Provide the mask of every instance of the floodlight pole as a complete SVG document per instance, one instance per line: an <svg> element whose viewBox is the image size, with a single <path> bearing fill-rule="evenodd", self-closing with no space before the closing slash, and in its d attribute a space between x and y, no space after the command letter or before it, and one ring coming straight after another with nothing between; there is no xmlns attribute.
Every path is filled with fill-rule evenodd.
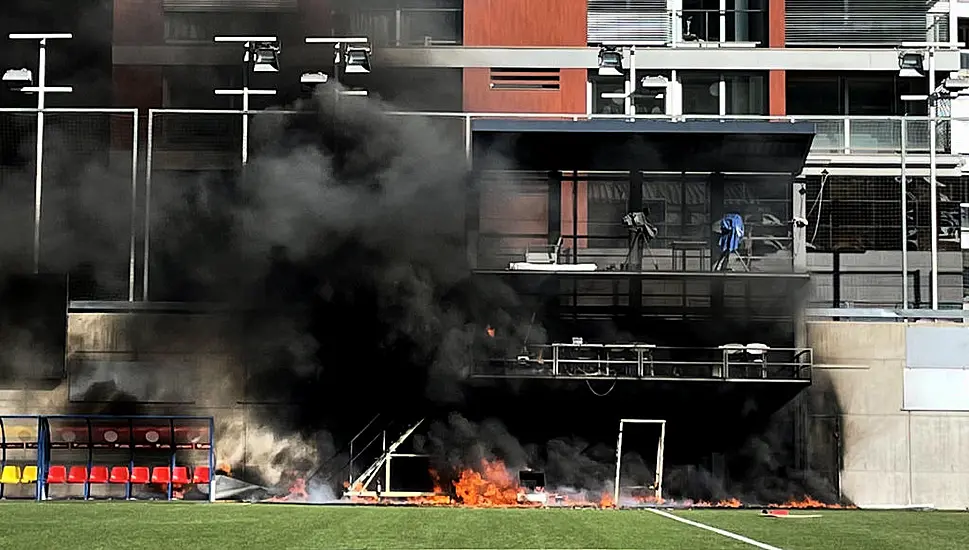
<svg viewBox="0 0 969 550"><path fill-rule="evenodd" d="M935 46L931 45L928 48L928 66L930 134L929 146L930 194L931 269L931 302L933 310L939 310L939 300L938 245L938 192L936 151L937 141L937 99L935 77Z"/></svg>
<svg viewBox="0 0 969 550"><path fill-rule="evenodd" d="M21 90L28 93L33 92L37 93L37 120L36 131L35 176L34 224L33 245L33 270L36 275L40 270L40 240L42 193L44 126L44 116L46 93L69 93L73 91L72 87L52 87L46 85L47 53L46 48L48 39L72 39L72 34L68 33L42 34L29 34L13 33L8 36L12 40L34 40L39 41L39 61L37 86L26 87Z"/></svg>
<svg viewBox="0 0 969 550"><path fill-rule="evenodd" d="M241 156L242 166L248 165L249 124L250 96L255 95L265 96L276 95L276 90L258 89L250 89L248 85L249 79L249 72L254 61L249 56L253 54L250 50L250 44L260 42L276 42L278 37L272 36L215 36L214 41L220 43L239 43L243 44L247 52L244 64L243 87L239 89L215 89L215 95L242 95L242 133Z"/></svg>
<svg viewBox="0 0 969 550"><path fill-rule="evenodd" d="M929 110L929 164L930 198L931 278L931 306L933 310L939 309L939 301L938 242L938 193L937 170L937 107L939 96L936 86L935 74L936 68L935 54L938 49L952 50L959 47L959 43L947 42L935 42L913 43L903 42L902 47L913 47L925 52L928 58L927 68L928 76L928 93L927 98Z"/></svg>

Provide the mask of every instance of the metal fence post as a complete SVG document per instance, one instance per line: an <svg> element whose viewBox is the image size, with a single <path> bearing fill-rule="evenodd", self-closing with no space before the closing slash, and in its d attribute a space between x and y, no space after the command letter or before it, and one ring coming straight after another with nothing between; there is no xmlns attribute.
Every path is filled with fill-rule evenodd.
<svg viewBox="0 0 969 550"><path fill-rule="evenodd" d="M149 268L150 246L150 213L153 158L153 139L154 117L157 109L149 109L147 124L146 157L145 196L144 219L143 252L143 279L142 283L143 287L143 301L149 301Z"/></svg>
<svg viewBox="0 0 969 550"><path fill-rule="evenodd" d="M129 253L129 278L128 301L133 302L135 297L136 261L137 203L137 190L138 178L137 174L138 162L139 121L140 111L136 108L133 113L132 167L131 182L131 209Z"/></svg>
<svg viewBox="0 0 969 550"><path fill-rule="evenodd" d="M907 117L902 117L901 122L901 164L900 168L901 198L901 236L902 240L901 244L902 264L902 298L903 309L907 309L909 304L908 279L908 247L907 200L907 172L906 168L907 158Z"/></svg>

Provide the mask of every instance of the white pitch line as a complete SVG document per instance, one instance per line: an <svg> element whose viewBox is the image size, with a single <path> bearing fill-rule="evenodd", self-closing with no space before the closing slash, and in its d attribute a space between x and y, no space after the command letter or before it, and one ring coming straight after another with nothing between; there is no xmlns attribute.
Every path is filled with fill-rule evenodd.
<svg viewBox="0 0 969 550"><path fill-rule="evenodd" d="M766 550L782 550L780 548L756 541L747 537L697 522L683 518L661 510L653 508L647 508L648 511L667 518L695 527L716 533L723 536Z"/></svg>

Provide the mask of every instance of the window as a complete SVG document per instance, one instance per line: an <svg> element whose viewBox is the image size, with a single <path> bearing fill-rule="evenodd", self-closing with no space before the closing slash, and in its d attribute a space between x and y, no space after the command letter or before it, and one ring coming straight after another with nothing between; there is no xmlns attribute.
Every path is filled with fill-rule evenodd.
<svg viewBox="0 0 969 550"><path fill-rule="evenodd" d="M789 72L787 78L787 100L788 112L793 115L835 115L880 116L901 115L926 116L927 108L925 101L901 101L901 95L922 95L926 93L928 84L926 78L901 77L896 73L879 73L840 75Z"/></svg>
<svg viewBox="0 0 969 550"><path fill-rule="evenodd" d="M210 43L216 35L237 35L276 34L282 26L281 14L274 12L165 12L164 17L166 43Z"/></svg>
<svg viewBox="0 0 969 550"><path fill-rule="evenodd" d="M624 82L628 77L628 72L623 76L601 77L594 71L590 71L590 80L592 84L592 114L625 114L625 100L621 98L603 98L602 94L624 94ZM643 86L639 84L633 97L633 102L636 114L647 114L658 115L667 114L667 88L662 86ZM650 72L638 71L637 80L647 77L660 77L668 80L672 77L670 71Z"/></svg>
<svg viewBox="0 0 969 550"><path fill-rule="evenodd" d="M682 88L683 114L720 115L720 82L721 78L718 73L694 72L692 73L685 73L680 76L680 80Z"/></svg>
<svg viewBox="0 0 969 550"><path fill-rule="evenodd" d="M353 9L340 14L341 26L350 34L368 36L376 46L412 46L461 45L463 35L463 3L459 0L385 0L365 9Z"/></svg>
<svg viewBox="0 0 969 550"><path fill-rule="evenodd" d="M786 97L787 110L790 115L835 115L843 113L842 97L839 79L837 76L800 76L790 71L787 75Z"/></svg>
<svg viewBox="0 0 969 550"><path fill-rule="evenodd" d="M755 42L762 46L767 47L766 24L767 19L766 0L683 0L683 38L688 41L715 42Z"/></svg>
<svg viewBox="0 0 969 550"><path fill-rule="evenodd" d="M762 75L751 75L742 74L738 75L724 75L726 86L726 114L749 115L767 115L767 89L766 78Z"/></svg>

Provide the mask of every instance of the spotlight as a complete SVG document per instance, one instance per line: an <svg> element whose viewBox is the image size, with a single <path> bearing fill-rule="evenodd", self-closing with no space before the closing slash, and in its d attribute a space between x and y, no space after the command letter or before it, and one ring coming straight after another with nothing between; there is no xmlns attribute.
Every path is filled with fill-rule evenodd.
<svg viewBox="0 0 969 550"><path fill-rule="evenodd" d="M898 64L901 76L908 76L925 75L924 60L923 52L913 51L903 51L899 53Z"/></svg>
<svg viewBox="0 0 969 550"><path fill-rule="evenodd" d="M32 72L28 69L10 69L5 72L2 78L3 83L12 91L20 91L24 88L32 85L33 81Z"/></svg>
<svg viewBox="0 0 969 550"><path fill-rule="evenodd" d="M371 72L370 48L365 46L348 46L345 55L345 72L349 74L355 73L358 74L366 74Z"/></svg>
<svg viewBox="0 0 969 550"><path fill-rule="evenodd" d="M252 72L279 72L279 60L280 46L278 42L257 42L251 45ZM249 61L249 54L247 51L247 57L246 61Z"/></svg>
<svg viewBox="0 0 969 550"><path fill-rule="evenodd" d="M598 74L601 76L622 76L622 62L623 58L621 52L615 47L604 46L599 50L599 63Z"/></svg>

